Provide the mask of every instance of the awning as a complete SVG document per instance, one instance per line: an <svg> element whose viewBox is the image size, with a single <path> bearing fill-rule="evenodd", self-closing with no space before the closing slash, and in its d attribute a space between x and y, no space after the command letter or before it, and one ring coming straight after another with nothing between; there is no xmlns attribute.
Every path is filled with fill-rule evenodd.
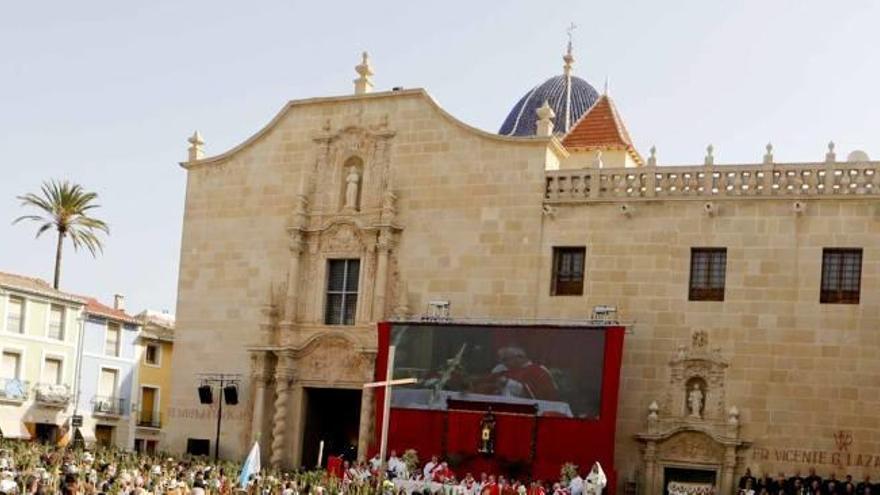
<svg viewBox="0 0 880 495"><path fill-rule="evenodd" d="M94 425L85 424L82 426L74 429L74 440L76 440L78 435L82 437L83 442L87 445L92 445L96 442L96 438L94 429Z"/></svg>
<svg viewBox="0 0 880 495"><path fill-rule="evenodd" d="M24 423L20 419L0 417L0 433L2 433L2 437L6 439L14 439L29 440L31 436Z"/></svg>

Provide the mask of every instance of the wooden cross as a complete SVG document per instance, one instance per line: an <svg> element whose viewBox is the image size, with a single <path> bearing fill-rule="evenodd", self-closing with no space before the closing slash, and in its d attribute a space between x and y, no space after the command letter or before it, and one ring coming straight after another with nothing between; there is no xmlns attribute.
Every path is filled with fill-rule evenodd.
<svg viewBox="0 0 880 495"><path fill-rule="evenodd" d="M395 346L391 345L388 349L387 367L385 376L387 380L363 384L363 389L374 388L384 388L384 400L382 412L382 421L380 441L380 467L378 476L377 476L380 488L387 466L386 460L391 398L391 394L393 386L417 383L417 379L411 378L393 380L393 370L395 354Z"/></svg>

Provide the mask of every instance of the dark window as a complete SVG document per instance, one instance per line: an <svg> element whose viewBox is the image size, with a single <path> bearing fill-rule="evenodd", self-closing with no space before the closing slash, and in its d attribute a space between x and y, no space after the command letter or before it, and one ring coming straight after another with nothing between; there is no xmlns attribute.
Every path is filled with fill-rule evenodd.
<svg viewBox="0 0 880 495"><path fill-rule="evenodd" d="M198 456L206 456L210 455L210 440L206 439L188 438L186 446L186 453L191 455Z"/></svg>
<svg viewBox="0 0 880 495"><path fill-rule="evenodd" d="M724 301L726 270L726 248L691 248L691 258L689 292L689 301Z"/></svg>
<svg viewBox="0 0 880 495"><path fill-rule="evenodd" d="M585 247L555 247L553 250L553 266L551 295L561 296L564 295L582 295L583 291L585 264Z"/></svg>
<svg viewBox="0 0 880 495"><path fill-rule="evenodd" d="M846 248L824 248L823 256L820 303L858 304L860 299L860 285L863 249Z"/></svg>
<svg viewBox="0 0 880 495"><path fill-rule="evenodd" d="M159 346L152 344L147 344L145 351L145 363L152 365L159 365Z"/></svg>
<svg viewBox="0 0 880 495"><path fill-rule="evenodd" d="M324 323L330 325L353 325L355 321L356 307L358 293L359 275L359 259L338 259L328 261L327 292Z"/></svg>

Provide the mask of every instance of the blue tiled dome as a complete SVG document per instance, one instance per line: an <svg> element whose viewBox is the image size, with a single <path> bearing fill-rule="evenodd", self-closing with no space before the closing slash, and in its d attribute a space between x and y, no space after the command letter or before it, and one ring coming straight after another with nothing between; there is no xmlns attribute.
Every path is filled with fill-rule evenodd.
<svg viewBox="0 0 880 495"><path fill-rule="evenodd" d="M511 110L500 129L498 134L513 136L533 136L536 132L537 109L547 100L557 116L553 119L555 132L562 133L567 132L566 122L572 125L598 100L599 92L583 79L572 76L559 75L548 80L532 89L521 98ZM566 120L566 87L569 78L571 82L571 115Z"/></svg>

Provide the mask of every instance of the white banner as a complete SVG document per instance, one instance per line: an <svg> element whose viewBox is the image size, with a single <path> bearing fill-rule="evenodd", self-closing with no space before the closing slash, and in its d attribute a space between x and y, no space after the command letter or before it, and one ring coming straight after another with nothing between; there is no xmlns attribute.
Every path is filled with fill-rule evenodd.
<svg viewBox="0 0 880 495"><path fill-rule="evenodd" d="M668 495L715 495L715 487L713 484L705 483L693 483L672 481L667 486Z"/></svg>

